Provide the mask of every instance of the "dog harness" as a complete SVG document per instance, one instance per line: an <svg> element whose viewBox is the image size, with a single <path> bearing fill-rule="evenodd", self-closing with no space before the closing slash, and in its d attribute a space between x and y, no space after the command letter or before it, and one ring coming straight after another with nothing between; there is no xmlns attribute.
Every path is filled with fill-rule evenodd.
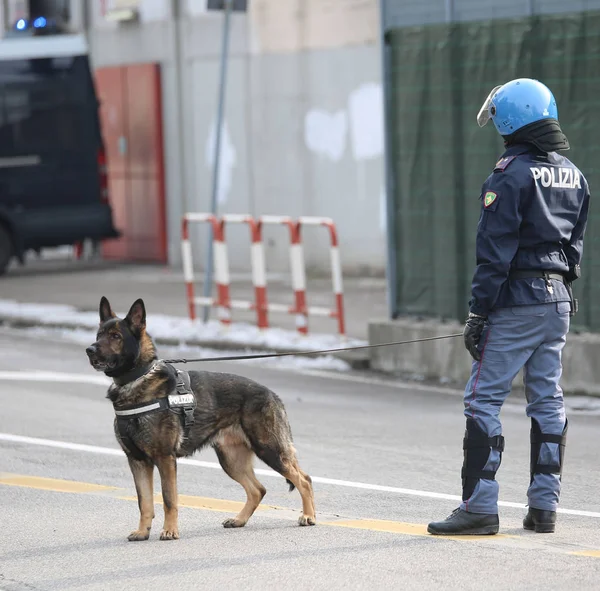
<svg viewBox="0 0 600 591"><path fill-rule="evenodd" d="M188 437L190 429L194 422L194 413L196 406L196 399L191 387L189 373L172 368L176 373L176 385L174 393L162 398L136 405L121 407L115 410L118 433L122 443L136 460L147 460L148 456L133 442L132 433L136 429L139 418L148 414L166 410L179 415L184 432L184 438Z"/></svg>

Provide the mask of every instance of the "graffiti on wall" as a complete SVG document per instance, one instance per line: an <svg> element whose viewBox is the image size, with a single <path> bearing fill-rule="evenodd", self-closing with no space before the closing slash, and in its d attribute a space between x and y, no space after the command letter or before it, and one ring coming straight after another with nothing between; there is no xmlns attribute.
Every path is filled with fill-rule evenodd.
<svg viewBox="0 0 600 591"><path fill-rule="evenodd" d="M333 113L317 108L309 110L304 119L304 136L307 149L322 159L336 163L342 160L348 148L356 165L357 177L357 191L360 199L368 199L365 176L365 162L381 159L384 153L384 128L383 93L381 83L365 83L349 93L345 108ZM380 217L380 229L384 232L386 223L386 201L385 188L382 184L379 197Z"/></svg>
<svg viewBox="0 0 600 591"><path fill-rule="evenodd" d="M219 204L225 204L231 192L233 181L233 172L237 162L237 153L229 132L227 122L223 120L221 131L220 159L219 164L218 183L217 200ZM215 163L215 140L217 124L213 121L208 135L205 147L205 160L206 166L212 170Z"/></svg>
<svg viewBox="0 0 600 591"><path fill-rule="evenodd" d="M306 146L311 152L335 162L340 161L346 152L348 135L353 157L356 162L375 159L382 157L384 150L384 125L382 88L380 84L368 83L360 86L349 94L346 108L333 113L320 109L312 109L306 114L304 124L304 133Z"/></svg>
<svg viewBox="0 0 600 591"><path fill-rule="evenodd" d="M342 110L335 113L331 113L320 109L313 109L306 114L304 129L305 143L309 150L324 158L337 162L341 160L345 152L348 129L348 117L346 112Z"/></svg>

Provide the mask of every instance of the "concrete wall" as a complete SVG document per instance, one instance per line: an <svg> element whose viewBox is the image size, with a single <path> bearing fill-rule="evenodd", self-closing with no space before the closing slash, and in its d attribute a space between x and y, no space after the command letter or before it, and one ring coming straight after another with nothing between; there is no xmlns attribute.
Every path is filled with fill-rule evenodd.
<svg viewBox="0 0 600 591"><path fill-rule="evenodd" d="M370 350L370 369L391 374L421 379L434 380L443 383L451 383L461 388L467 383L471 370L472 360L465 348L462 336L450 339L421 342L398 346L374 348ZM600 366L597 361L600 355L600 335L585 333L580 334L570 333L567 338L567 344L563 352L562 361L563 369L561 385L566 394L583 394L600 396ZM463 325L455 322L442 323L434 320L399 319L393 321L383 319L369 321L369 344L376 344L427 338L458 333L462 333ZM513 381L513 387L522 387L523 380L521 371Z"/></svg>
<svg viewBox="0 0 600 591"><path fill-rule="evenodd" d="M331 216L338 224L344 269L347 273L371 271L382 273L385 266L385 233L383 167L383 126L378 9L376 0L251 0L249 14L234 14L220 173L219 211L237 213ZM140 23L114 24L102 17L102 2L88 0L89 34L95 67L155 61L162 65L169 242L169 261L179 265L179 219L184 210L207 211L210 200L222 13L208 13L202 0L188 0L177 6L168 0L107 0L108 7L117 2L139 6ZM269 271L288 271L288 236L282 227L268 229L267 263ZM307 264L314 270L327 271L329 264L326 233L310 228L305 239ZM232 227L230 234L230 259L233 270L249 270L248 234L245 229ZM197 230L196 249L200 264L203 260L204 231Z"/></svg>

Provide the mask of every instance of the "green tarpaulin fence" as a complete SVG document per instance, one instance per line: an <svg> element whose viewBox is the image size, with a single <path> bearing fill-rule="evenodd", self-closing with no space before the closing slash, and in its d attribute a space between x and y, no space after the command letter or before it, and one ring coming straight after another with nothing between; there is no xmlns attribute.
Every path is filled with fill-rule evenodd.
<svg viewBox="0 0 600 591"><path fill-rule="evenodd" d="M594 189L600 176L600 12L569 15L541 16L518 20L503 20L405 28L389 31L386 35L390 197L392 206L395 289L395 313L463 319L467 312L471 278L475 262L474 248L481 186L504 149L502 142L492 124L480 130L475 122L478 109L494 86L518 77L538 78L552 89L557 100L562 127L569 138L572 148L567 154L583 172L591 185L592 199L582 267L584 275L575 286L581 309L573 324L583 328L600 330L600 209L594 205Z"/></svg>

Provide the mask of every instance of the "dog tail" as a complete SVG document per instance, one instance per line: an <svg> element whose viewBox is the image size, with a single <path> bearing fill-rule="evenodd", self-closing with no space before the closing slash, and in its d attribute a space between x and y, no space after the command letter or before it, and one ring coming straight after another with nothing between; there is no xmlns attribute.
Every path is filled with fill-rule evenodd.
<svg viewBox="0 0 600 591"><path fill-rule="evenodd" d="M287 484L288 482L289 488L289 492L291 492L295 489L295 485L289 480L286 479Z"/></svg>

